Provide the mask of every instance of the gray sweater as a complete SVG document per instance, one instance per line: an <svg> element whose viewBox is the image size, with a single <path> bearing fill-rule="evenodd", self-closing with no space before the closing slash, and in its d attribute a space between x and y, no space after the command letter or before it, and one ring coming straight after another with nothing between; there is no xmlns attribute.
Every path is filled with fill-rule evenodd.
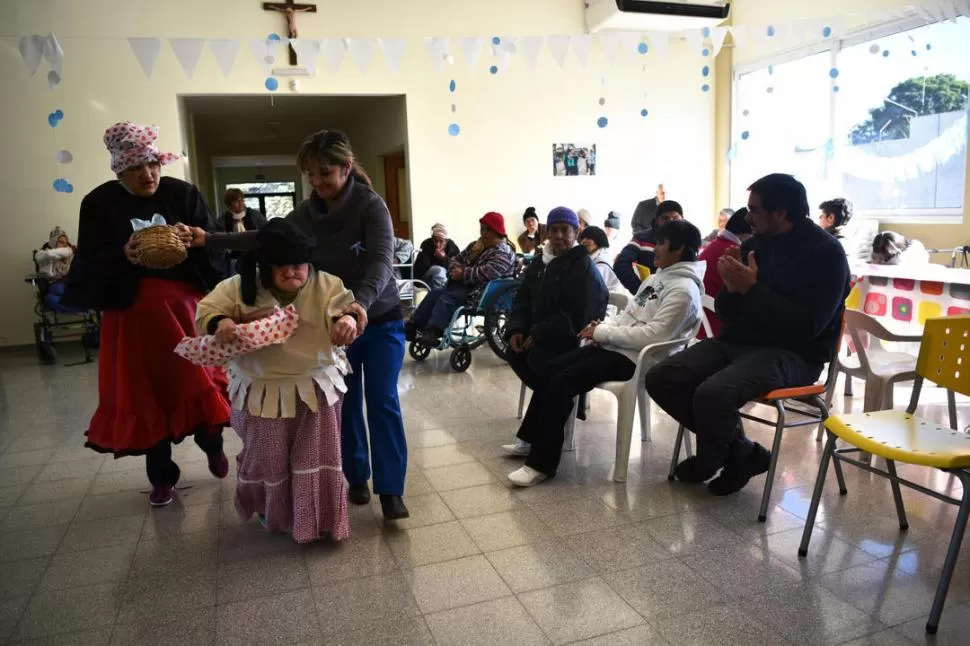
<svg viewBox="0 0 970 646"><path fill-rule="evenodd" d="M323 200L314 193L310 198L302 202L286 217L316 237L317 244L312 261L316 268L339 277L354 294L356 299L367 311L371 322L401 319L399 297L392 270L394 239L390 215L384 201L369 186L350 177L341 196L329 213ZM210 247L234 250L253 250L259 246L256 231L243 233L209 233L206 242Z"/></svg>

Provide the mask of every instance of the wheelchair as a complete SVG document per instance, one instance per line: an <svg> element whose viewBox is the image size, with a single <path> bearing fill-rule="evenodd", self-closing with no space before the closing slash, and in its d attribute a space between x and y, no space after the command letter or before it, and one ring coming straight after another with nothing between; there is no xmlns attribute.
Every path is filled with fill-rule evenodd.
<svg viewBox="0 0 970 646"><path fill-rule="evenodd" d="M100 312L62 306L59 302L58 286L62 283L56 283L38 273L39 267L34 261L35 273L25 277L25 282L32 285L36 291L36 300L34 311L38 319L33 325L36 350L41 364L50 365L57 363L57 356L53 344L55 340L72 339L80 339L84 353L84 361L73 365L87 364L93 361L92 352L98 349L100 337Z"/></svg>
<svg viewBox="0 0 970 646"><path fill-rule="evenodd" d="M450 348L452 352L450 359L451 368L457 372L464 372L470 367L472 358L471 351L487 343L496 355L504 360L507 349L505 341L505 327L519 283L519 278L512 277L493 280L487 284L477 304L473 306L464 305L456 310L448 326L437 345L433 346L426 343L419 338L409 344L409 354L417 361L423 361L429 356L432 350L444 351Z"/></svg>

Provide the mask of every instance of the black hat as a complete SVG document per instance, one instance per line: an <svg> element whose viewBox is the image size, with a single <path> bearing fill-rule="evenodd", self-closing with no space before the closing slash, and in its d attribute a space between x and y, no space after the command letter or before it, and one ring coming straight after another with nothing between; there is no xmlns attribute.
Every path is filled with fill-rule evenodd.
<svg viewBox="0 0 970 646"><path fill-rule="evenodd" d="M240 263L241 287L243 302L252 306L255 302L257 287L257 266L261 281L265 287L270 284L273 266L296 265L310 262L316 243L315 236L304 231L291 221L284 218L273 218L255 235L260 245L257 250L246 255Z"/></svg>
<svg viewBox="0 0 970 646"><path fill-rule="evenodd" d="M591 240L600 248L609 248L609 240L605 232L601 228L594 226L587 226L578 237L580 241L587 239Z"/></svg>
<svg viewBox="0 0 970 646"><path fill-rule="evenodd" d="M534 218L537 220L539 220L535 207L529 206L525 211L523 215L523 223L530 218Z"/></svg>

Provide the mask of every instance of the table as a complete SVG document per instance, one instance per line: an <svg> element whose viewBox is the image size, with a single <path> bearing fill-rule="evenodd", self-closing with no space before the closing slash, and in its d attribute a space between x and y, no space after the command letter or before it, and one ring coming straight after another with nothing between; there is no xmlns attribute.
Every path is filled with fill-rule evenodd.
<svg viewBox="0 0 970 646"><path fill-rule="evenodd" d="M846 301L846 308L860 310L877 319L894 332L903 328L921 327L928 318L970 314L970 269L958 269L932 264L913 266L903 266L858 264L852 266L853 286Z"/></svg>

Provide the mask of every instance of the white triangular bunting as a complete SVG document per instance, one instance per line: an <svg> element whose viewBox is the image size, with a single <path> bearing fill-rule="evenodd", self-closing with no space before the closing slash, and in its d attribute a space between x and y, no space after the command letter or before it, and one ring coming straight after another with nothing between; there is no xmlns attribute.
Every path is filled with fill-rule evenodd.
<svg viewBox="0 0 970 646"><path fill-rule="evenodd" d="M153 69L161 48L161 40L158 38L128 38L129 44L140 66L148 79L150 80L152 75Z"/></svg>
<svg viewBox="0 0 970 646"><path fill-rule="evenodd" d="M592 36L587 34L575 35L570 38L570 44L571 48L583 67L587 64L592 43Z"/></svg>
<svg viewBox="0 0 970 646"><path fill-rule="evenodd" d="M669 33L661 31L652 31L647 33L649 44L653 54L659 58L664 58L667 50L669 39ZM694 53L700 53L698 51Z"/></svg>
<svg viewBox="0 0 970 646"><path fill-rule="evenodd" d="M617 32L617 37L619 38L621 45L621 49L625 51L630 56L635 59L640 55L638 49L642 41L642 32L626 31Z"/></svg>
<svg viewBox="0 0 970 646"><path fill-rule="evenodd" d="M64 52L55 35L51 32L47 36L44 48L44 56L56 74L60 75L62 71L62 67Z"/></svg>
<svg viewBox="0 0 970 646"><path fill-rule="evenodd" d="M169 43L179 63L189 80L193 78L206 40L199 38L170 38Z"/></svg>
<svg viewBox="0 0 970 646"><path fill-rule="evenodd" d="M749 34L747 26L732 26L728 28L732 38L732 42L735 47L745 44Z"/></svg>
<svg viewBox="0 0 970 646"><path fill-rule="evenodd" d="M525 58L531 70L535 69L543 42L542 37L536 36L523 36L519 38L519 43L523 57Z"/></svg>
<svg viewBox="0 0 970 646"><path fill-rule="evenodd" d="M964 16L970 16L970 0L955 0L954 4L955 4L959 15Z"/></svg>
<svg viewBox="0 0 970 646"><path fill-rule="evenodd" d="M555 35L547 37L547 44L551 54L560 68L564 67L565 61L567 55L570 42L570 37L565 35Z"/></svg>
<svg viewBox="0 0 970 646"><path fill-rule="evenodd" d="M699 55L701 52L704 38L701 29L685 30L683 34L687 42L691 52L691 55Z"/></svg>
<svg viewBox="0 0 970 646"><path fill-rule="evenodd" d="M378 41L388 67L393 74L399 71L406 47L406 40L402 38L385 39L381 38Z"/></svg>
<svg viewBox="0 0 970 646"><path fill-rule="evenodd" d="M314 75L321 47L321 41L314 39L304 39L297 38L289 40L289 45L296 51L298 63L306 68L310 75Z"/></svg>
<svg viewBox="0 0 970 646"><path fill-rule="evenodd" d="M495 64L499 71L507 71L511 56L509 51L503 48L497 48L494 53Z"/></svg>
<svg viewBox="0 0 970 646"><path fill-rule="evenodd" d="M322 40L322 49L324 57L332 73L336 75L339 71L346 49L343 40L339 38L327 38Z"/></svg>
<svg viewBox="0 0 970 646"><path fill-rule="evenodd" d="M250 50L258 64L266 75L271 74L274 65L277 61L281 50L284 45L284 41L273 39L251 39L249 43Z"/></svg>
<svg viewBox="0 0 970 646"><path fill-rule="evenodd" d="M471 70L475 70L480 60L483 48L483 42L481 37L463 37L460 41L460 46L466 63Z"/></svg>
<svg viewBox="0 0 970 646"><path fill-rule="evenodd" d="M791 33L796 43L805 43L809 29L809 25L812 21L808 19L801 18L792 21L791 26ZM815 37L814 32L811 37Z"/></svg>
<svg viewBox="0 0 970 646"><path fill-rule="evenodd" d="M505 51L510 54L516 53L517 49L516 42L518 37L514 36L502 36L499 48Z"/></svg>
<svg viewBox="0 0 970 646"><path fill-rule="evenodd" d="M427 37L425 41L426 46L431 57L436 70L439 72L443 71L450 48L450 42L448 38L440 37Z"/></svg>
<svg viewBox="0 0 970 646"><path fill-rule="evenodd" d="M230 74L232 69L240 47L240 41L231 39L210 39L208 42L210 50L216 59L218 65L223 74L227 79Z"/></svg>
<svg viewBox="0 0 970 646"><path fill-rule="evenodd" d="M46 37L35 34L28 36L24 36L19 39L19 51L30 76L34 76L38 70L43 54L46 42Z"/></svg>
<svg viewBox="0 0 970 646"><path fill-rule="evenodd" d="M836 16L829 19L828 23L827 23L831 30L830 38L835 38L844 34L845 26L845 21L843 16Z"/></svg>
<svg viewBox="0 0 970 646"><path fill-rule="evenodd" d="M597 39L601 50L607 62L612 65L614 62L621 46L621 41L617 32L607 31L602 31L597 34Z"/></svg>
<svg viewBox="0 0 970 646"><path fill-rule="evenodd" d="M348 39L347 46L357 66L361 73L366 75L373 58L373 39L369 38L360 38L358 39Z"/></svg>
<svg viewBox="0 0 970 646"><path fill-rule="evenodd" d="M729 29L726 27L714 27L711 31L711 36L712 56L716 58L722 48Z"/></svg>
<svg viewBox="0 0 970 646"><path fill-rule="evenodd" d="M941 10L947 20L955 21L958 15L957 9L955 3L951 0L943 0L941 6Z"/></svg>

